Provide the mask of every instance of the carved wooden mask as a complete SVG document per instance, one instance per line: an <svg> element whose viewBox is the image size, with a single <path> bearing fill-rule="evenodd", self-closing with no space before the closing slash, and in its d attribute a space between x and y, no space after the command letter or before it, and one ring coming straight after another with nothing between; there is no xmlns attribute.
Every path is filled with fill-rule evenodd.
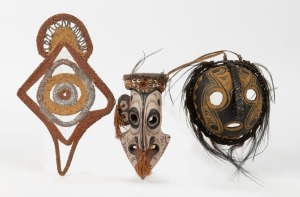
<svg viewBox="0 0 300 197"><path fill-rule="evenodd" d="M119 137L125 152L129 160L135 169L138 175L143 179L151 173L151 170L157 163L166 149L170 139L169 135L163 133L161 129L162 119L162 110L161 112L162 105L161 94L165 89L167 78L164 74L132 74L128 75L124 75L125 87L131 91L131 95L122 95L118 101L119 110L117 112L122 119L122 125L124 126L128 125L129 127L126 131L120 134Z"/></svg>
<svg viewBox="0 0 300 197"><path fill-rule="evenodd" d="M202 62L196 65L187 79L184 90L185 96L185 109L189 116L189 123L199 141L206 150L212 155L225 160L231 163L240 171L247 176L249 172L243 168L244 163L250 158L254 158L257 154L257 150L267 135L268 130L271 96L270 92L274 89L273 81L270 74L272 85L270 85L257 65L245 60L242 60L241 56L231 52L238 56L240 60L227 60L224 54L224 60L216 62L212 61L208 62ZM236 156L236 150L243 147L246 140L247 142L241 156ZM217 52L210 54L219 54ZM208 139L204 138L204 134Z"/></svg>
<svg viewBox="0 0 300 197"><path fill-rule="evenodd" d="M262 109L262 92L260 84L256 76L250 71L245 68L234 65L225 66L224 64L208 70L198 77L198 78L194 85L193 100L194 98L194 106L199 118L204 126L210 131L213 136L230 140L233 139L238 139L249 133L256 123L260 116Z"/></svg>

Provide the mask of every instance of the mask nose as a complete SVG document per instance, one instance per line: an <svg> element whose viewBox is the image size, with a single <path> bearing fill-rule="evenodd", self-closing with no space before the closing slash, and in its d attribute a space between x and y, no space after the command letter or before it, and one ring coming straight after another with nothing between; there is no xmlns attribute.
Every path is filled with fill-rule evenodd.
<svg viewBox="0 0 300 197"><path fill-rule="evenodd" d="M233 94L232 96L234 100L234 110L235 118L238 119L242 119L243 117L244 112L245 108L244 107L244 103L242 95L242 87L238 71L238 67L234 65L230 65L229 68L231 74L233 86Z"/></svg>
<svg viewBox="0 0 300 197"><path fill-rule="evenodd" d="M139 148L142 152L143 151L153 150L155 154L156 153L159 151L159 147L155 141L155 137L153 136L150 137L150 140L145 134L144 137L140 137ZM142 134L143 133L139 134L142 135Z"/></svg>
<svg viewBox="0 0 300 197"><path fill-rule="evenodd" d="M145 131L144 126L142 126L140 134L140 148L142 151L146 151L147 147L147 143L145 142L147 142L147 138L144 132Z"/></svg>

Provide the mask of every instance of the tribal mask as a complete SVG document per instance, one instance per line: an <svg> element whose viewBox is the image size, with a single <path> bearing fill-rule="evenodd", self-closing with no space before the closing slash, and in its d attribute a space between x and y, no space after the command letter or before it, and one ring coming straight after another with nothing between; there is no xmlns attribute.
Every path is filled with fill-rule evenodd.
<svg viewBox="0 0 300 197"><path fill-rule="evenodd" d="M186 81L184 90L185 96L185 108L189 116L190 123L197 137L206 150L215 156L228 161L234 165L242 173L247 174L247 172L242 166L250 156L255 156L257 150L267 133L268 129L270 105L270 96L271 88L257 65L244 60L238 54L239 60L227 60L225 51L221 51L224 55L224 60L217 62L202 62L193 66L195 67ZM238 147L242 147L246 140L249 140L248 146L245 156L233 156L234 152ZM210 144L203 136L203 134L210 139Z"/></svg>
<svg viewBox="0 0 300 197"><path fill-rule="evenodd" d="M167 147L170 139L169 135L165 134L161 131L162 117L161 109L162 107L161 94L164 90L168 79L166 75L162 74L153 74L146 73L144 74L134 74L124 75L125 87L131 91L131 95L122 95L119 99L115 115L116 137L120 139L123 148L129 160L135 169L138 175L143 179L151 173L151 170L159 160ZM125 132L121 133L119 126L126 126L130 127Z"/></svg>
<svg viewBox="0 0 300 197"><path fill-rule="evenodd" d="M262 88L256 76L250 71L233 63L227 63L214 67L212 64L212 68L199 75L194 83L191 82L190 87L192 91L193 88L193 96L188 98L193 100L193 107L203 126L209 131L210 137L222 144L232 144L236 140L246 140L242 138L248 138L251 133L251 131L259 119L262 111L262 105L263 99ZM219 103L213 100L213 97L219 95ZM249 95L252 91L253 95Z"/></svg>
<svg viewBox="0 0 300 197"><path fill-rule="evenodd" d="M83 23L74 16L66 14L59 14L49 18L40 28L37 38L37 45L39 54L45 58L41 64L25 82L18 91L18 96L44 123L49 130L55 146L57 166L58 174L65 175L69 168L77 145L80 139L89 127L104 116L110 113L115 103L113 95L106 85L89 65L87 61L92 52L93 48L89 35ZM103 93L107 100L107 105L104 109L90 110L93 105L95 98L95 87ZM65 166L62 170L60 156L59 141L64 144L71 147L70 152ZM27 95L27 91L40 79L42 79L37 92L37 103ZM63 59L56 59L63 48L66 48L71 55L74 61ZM69 138L65 138L58 126L65 127L75 127L73 132ZM70 72L61 73L62 69Z"/></svg>

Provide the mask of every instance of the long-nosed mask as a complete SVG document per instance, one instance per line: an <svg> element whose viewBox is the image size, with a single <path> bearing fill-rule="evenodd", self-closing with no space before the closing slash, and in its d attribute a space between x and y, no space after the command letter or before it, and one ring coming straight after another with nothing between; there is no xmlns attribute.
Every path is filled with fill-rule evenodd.
<svg viewBox="0 0 300 197"><path fill-rule="evenodd" d="M134 74L124 75L125 87L132 92L130 96L125 94L120 97L116 108L115 117L116 135L120 140L126 154L129 160L135 169L138 175L143 179L151 173L151 169L156 165L166 148L170 139L169 135L163 133L161 129L162 117L161 109L162 107L161 94L164 90L168 79L166 75L162 74L145 73L141 74ZM127 126L126 131L122 133L119 126Z"/></svg>

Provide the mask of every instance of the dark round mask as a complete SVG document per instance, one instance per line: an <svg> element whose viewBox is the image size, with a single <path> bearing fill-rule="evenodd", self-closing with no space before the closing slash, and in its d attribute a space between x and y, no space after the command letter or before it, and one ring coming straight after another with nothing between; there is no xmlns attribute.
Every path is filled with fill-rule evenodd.
<svg viewBox="0 0 300 197"><path fill-rule="evenodd" d="M205 135L220 144L225 144L230 145L239 142L247 140L255 131L260 123L260 118L263 113L263 92L261 84L257 76L250 70L247 62L235 61L226 61L222 62L204 62L199 70L196 69L191 79L187 85L188 92L187 90L186 104L192 119L191 121L195 123Z"/></svg>

